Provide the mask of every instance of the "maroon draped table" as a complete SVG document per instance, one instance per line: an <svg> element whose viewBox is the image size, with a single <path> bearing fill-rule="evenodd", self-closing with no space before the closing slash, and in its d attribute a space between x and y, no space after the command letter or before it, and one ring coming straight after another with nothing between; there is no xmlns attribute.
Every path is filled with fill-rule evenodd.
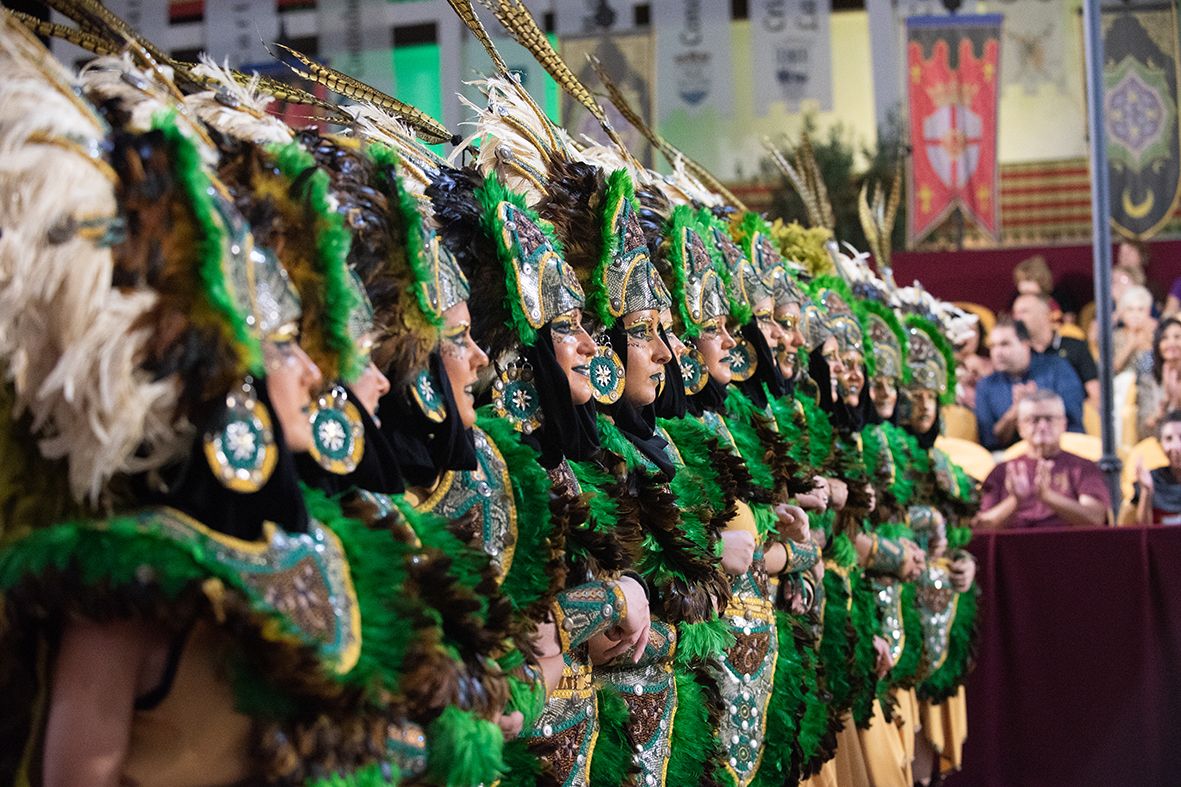
<svg viewBox="0 0 1181 787"><path fill-rule="evenodd" d="M979 560L982 636L978 665L967 686L969 725L963 772L947 780L950 787L1035 785L1049 787L1181 785L1181 527L1159 528L1050 529L977 535L970 548Z"/></svg>

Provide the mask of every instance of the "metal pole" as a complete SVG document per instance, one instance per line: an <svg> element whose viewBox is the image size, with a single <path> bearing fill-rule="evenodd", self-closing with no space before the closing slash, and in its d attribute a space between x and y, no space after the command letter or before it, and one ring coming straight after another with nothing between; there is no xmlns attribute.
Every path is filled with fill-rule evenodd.
<svg viewBox="0 0 1181 787"><path fill-rule="evenodd" d="M1111 268L1111 242L1109 184L1103 105L1103 57L1100 0L1083 0L1083 18L1086 70L1086 87L1089 121L1092 187L1091 200L1093 235L1094 294L1099 335L1099 371L1102 455L1098 465L1105 475L1111 497L1113 510L1118 511L1120 503L1120 461L1116 453L1114 430Z"/></svg>

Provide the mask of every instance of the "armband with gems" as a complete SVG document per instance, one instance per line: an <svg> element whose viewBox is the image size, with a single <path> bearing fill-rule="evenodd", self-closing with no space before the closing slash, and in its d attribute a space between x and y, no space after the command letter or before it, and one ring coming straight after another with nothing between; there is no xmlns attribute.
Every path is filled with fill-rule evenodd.
<svg viewBox="0 0 1181 787"><path fill-rule="evenodd" d="M593 581L562 592L557 595L554 606L554 617L562 652L567 652L598 634L620 623L626 615L626 602L622 590L616 582Z"/></svg>
<svg viewBox="0 0 1181 787"><path fill-rule="evenodd" d="M873 543L867 559L866 568L870 571L881 574L897 576L900 571L905 560L906 551L901 542L895 540L883 538L875 534L871 536Z"/></svg>
<svg viewBox="0 0 1181 787"><path fill-rule="evenodd" d="M802 542L790 541L784 541L784 546L787 551L787 562L783 573L794 573L810 569L820 558L820 551L817 545L811 541Z"/></svg>

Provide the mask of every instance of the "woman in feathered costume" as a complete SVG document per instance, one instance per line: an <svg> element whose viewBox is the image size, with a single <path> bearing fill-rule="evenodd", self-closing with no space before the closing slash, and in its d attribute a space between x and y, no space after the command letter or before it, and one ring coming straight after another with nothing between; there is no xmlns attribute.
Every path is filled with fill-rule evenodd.
<svg viewBox="0 0 1181 787"><path fill-rule="evenodd" d="M974 558L964 550L972 532L962 524L965 511L970 511L975 491L964 475L934 444L939 428L939 407L954 395L955 365L950 343L944 335L956 317L925 293L911 290L895 292L895 301L903 311L909 346L910 383L903 391L905 407L901 423L908 433L907 447L914 490L907 513L916 538L928 553L927 567L918 580L916 606L924 643L917 688L924 731L919 740L917 778L928 778L944 769L957 770L960 764L959 753L967 731L962 684L974 663L977 632Z"/></svg>
<svg viewBox="0 0 1181 787"><path fill-rule="evenodd" d="M622 703L629 717L604 724L603 738L626 731L624 759L609 759L602 740L591 772L594 783L615 784L625 779L629 758L643 784L699 779L716 765L711 729L719 715L716 685L707 668L728 637L714 610L729 593L714 553L719 528L727 519L733 502L710 458L720 454L718 443L696 421L684 419L680 369L674 358L686 349L663 329L671 326L670 300L652 265L641 227L631 179L635 163L620 145L579 149L556 136L551 146L519 142L546 138L544 127L530 134L516 134L497 119L508 114L517 123L529 110L502 112L495 103L518 92L514 84L487 83L493 104L480 128L488 132L480 160L500 163L507 176L542 188L538 204L542 216L552 220L587 293L587 312L603 332L590 379L602 412L597 426L605 452L574 469L584 489L614 499L615 512L594 512L597 525L642 530L641 551L633 564L649 586L654 618L652 644L634 667L609 659L595 667L603 708ZM603 111L549 48L522 7L507 3L497 5L497 15L518 40L530 47L551 73L597 117ZM620 370L607 374L611 348L618 348Z"/></svg>
<svg viewBox="0 0 1181 787"><path fill-rule="evenodd" d="M20 188L25 199L4 201L3 232L4 365L11 387L5 439L20 450L6 454L7 498L0 572L6 608L0 642L20 668L8 678L45 674L44 694L7 705L5 752L24 752L17 780L166 784L381 780L392 694L405 642L391 633L412 611L384 590L402 580L384 534L371 534L321 495L300 490L293 458L312 444L306 409L322 375L300 345L301 300L274 254L256 240L210 166L217 154L162 75L110 60L86 75L84 87L103 112L90 109L46 51L5 12L0 44L5 64L5 111L0 119L6 189ZM57 497L39 496L36 507L18 503L20 494L39 488ZM95 654L102 654L105 680L93 681Z"/></svg>
<svg viewBox="0 0 1181 787"><path fill-rule="evenodd" d="M505 732L543 740L529 752L516 741L505 754L504 780L530 781L545 767L549 777L577 779L585 772L596 735L594 707L577 698L585 691L582 676L571 670L569 696L558 682L563 673L562 649L580 649L588 639L619 623L623 649L646 635L646 602L639 584L628 578L575 582L567 589L561 560L567 522L576 527L584 514L579 497L558 488L554 494L533 445L560 476L566 450L575 455L587 449L561 443L562 425L578 425L578 404L571 395L568 379L586 380L561 365L580 366L581 347L577 308L582 296L538 224L534 224L518 199L494 180L451 168L413 140L410 134L372 107L344 109L357 117L357 133L397 149L398 174L391 153L382 154L390 181L381 187L401 213L413 277L392 317L401 326L377 352L388 359L396 381L382 403L390 417L384 430L398 447L403 469L419 511L462 521L468 536L491 556L496 581L516 611L514 629L522 650L538 660L561 701L550 704L572 712L557 719L558 731L549 717L539 717L544 690L517 651L501 656L500 667L511 672L512 713L501 719ZM488 358L472 338L487 330L492 351L510 334L486 319L487 302L469 303L470 286L457 261L461 260L478 279L497 275L504 289L505 265L524 263L506 274L521 273L519 299L539 293L529 307L522 303L513 315L523 321L544 313L545 347L528 348L531 376L509 380L499 407L506 417L476 413L473 393ZM536 422L538 404L548 404L556 419L547 431ZM422 341L432 325L442 329L441 346ZM316 65L313 76L328 73Z"/></svg>

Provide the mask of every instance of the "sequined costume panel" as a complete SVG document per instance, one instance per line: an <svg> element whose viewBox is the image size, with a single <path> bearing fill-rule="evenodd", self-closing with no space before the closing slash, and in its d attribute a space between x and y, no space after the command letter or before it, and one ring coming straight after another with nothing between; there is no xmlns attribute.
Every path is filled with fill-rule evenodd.
<svg viewBox="0 0 1181 787"><path fill-rule="evenodd" d="M903 584L895 577L881 575L870 577L882 621L882 636L886 639L893 662L897 663L901 656L906 645L906 638L902 607L902 594Z"/></svg>
<svg viewBox="0 0 1181 787"><path fill-rule="evenodd" d="M555 599L554 616L562 651L566 652L584 643L597 634L604 631L620 622L626 610L626 604L622 591L615 582L593 581L560 592Z"/></svg>
<svg viewBox="0 0 1181 787"><path fill-rule="evenodd" d="M916 582L916 601L923 634L924 674L928 675L939 669L947 659L951 631L957 610L959 597L952 586L950 574L950 563L945 559L933 559Z"/></svg>
<svg viewBox="0 0 1181 787"><path fill-rule="evenodd" d="M748 785L756 776L761 762L766 725L766 716L773 689L778 648L777 629L769 594L769 584L759 551L750 570L733 580L731 600L723 616L736 639L735 645L727 651L718 669L722 696L726 706L719 732L726 749L725 767L740 787Z"/></svg>
<svg viewBox="0 0 1181 787"><path fill-rule="evenodd" d="M556 687L547 699L545 707L534 728L522 734L532 746L536 749L556 783L565 787L585 787L589 785L591 760L599 732L597 717L598 708L591 668L585 645L565 655L562 675Z"/></svg>
<svg viewBox="0 0 1181 787"><path fill-rule="evenodd" d="M410 722L390 724L387 731L386 750L390 760L398 767L402 781L411 781L425 774L428 762L428 753L425 733L421 727Z"/></svg>
<svg viewBox="0 0 1181 787"><path fill-rule="evenodd" d="M633 762L639 770L639 784L649 787L665 784L671 751L671 737L678 701L673 663L676 645L676 629L664 622L653 620L649 644L638 665L627 663L627 658L617 659L626 663L595 671L596 679L615 688L627 705L629 711L628 736L633 749Z"/></svg>
<svg viewBox="0 0 1181 787"><path fill-rule="evenodd" d="M462 519L474 510L477 514L482 545L496 568L498 579L503 579L511 567L517 534L516 507L506 463L495 445L480 428L472 428L478 467L472 471L447 471L434 491L418 508L431 511L449 520Z"/></svg>
<svg viewBox="0 0 1181 787"><path fill-rule="evenodd" d="M243 541L211 529L181 512L168 508L152 508L133 513L134 526L143 532L197 547L233 572L241 588L253 602L271 610L317 647L329 665L340 674L348 673L357 662L361 648L360 610L343 546L331 529L312 519L306 533L288 533L267 522L264 529L265 540Z"/></svg>

